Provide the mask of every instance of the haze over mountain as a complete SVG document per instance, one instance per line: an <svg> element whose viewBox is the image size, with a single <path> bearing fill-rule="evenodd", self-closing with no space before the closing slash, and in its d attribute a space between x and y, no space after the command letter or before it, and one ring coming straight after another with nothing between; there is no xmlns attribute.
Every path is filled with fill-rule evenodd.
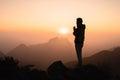
<svg viewBox="0 0 120 80"><path fill-rule="evenodd" d="M12 34L12 36L9 36L9 34L11 34L13 32L9 33L6 32L7 35L3 35L6 34L1 31L0 34L1 32L0 37L0 50L5 53L9 52L11 50L21 43L22 42L18 39L13 38L14 35Z"/></svg>
<svg viewBox="0 0 120 80"><path fill-rule="evenodd" d="M52 63L57 60L61 60L66 63L67 62L72 61L76 59L76 56L74 48L72 44L65 38L57 38L57 37L50 40L46 43L40 44L35 45L27 46L23 44L20 45L15 48L6 54L9 56L11 56L17 59L22 63L27 64L25 63L29 64L33 64L40 68L45 69Z"/></svg>
<svg viewBox="0 0 120 80"><path fill-rule="evenodd" d="M40 33L43 31L36 31L38 32L34 31L35 32L31 33L28 31L6 31L8 32L4 31L0 31L1 35L0 33L0 50L4 53L6 54L7 53L17 46L21 44L22 43L28 46L38 44L42 44L47 42L52 38L57 37L55 36L60 37L64 37L68 39L69 39L70 43L74 45L74 37L72 33L72 31L73 33L72 28L70 34L66 35L62 35L57 33L56 34L53 32L49 32L45 31L44 33ZM117 35L114 36L106 32L107 33L102 33L99 35L98 33L100 32L97 32L94 34L90 32L88 32L89 28L87 26L86 30L85 43L84 42L83 53L83 57L85 57L93 55L95 53L100 51L104 49L108 49L118 46L120 46L119 39L120 41L120 37Z"/></svg>
<svg viewBox="0 0 120 80"><path fill-rule="evenodd" d="M11 56L20 61L20 64L24 65L29 64L36 65L34 66L40 69L45 70L54 62L60 60L68 67L75 67L77 63L77 57L75 52L74 45L70 43L68 39L64 38L60 38L57 37L50 39L48 42L40 44L33 45L27 46L25 44L21 44L7 53L7 56ZM95 53L89 53L94 55L87 57L83 58L83 62L84 66L86 64L91 64L95 65L99 68L100 67L102 69L106 69L110 70L111 73L115 75L120 75L120 68L119 70L120 64L120 47L115 47L117 48L113 48L108 50L103 50L99 52ZM0 55L4 56L2 52L0 52ZM83 54L85 54L84 52Z"/></svg>

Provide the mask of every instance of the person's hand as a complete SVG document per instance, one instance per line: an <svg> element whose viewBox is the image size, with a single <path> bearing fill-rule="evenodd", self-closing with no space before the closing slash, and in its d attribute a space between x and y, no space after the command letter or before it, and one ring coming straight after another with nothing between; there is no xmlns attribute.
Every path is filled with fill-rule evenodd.
<svg viewBox="0 0 120 80"><path fill-rule="evenodd" d="M75 30L76 29L74 25L73 29Z"/></svg>

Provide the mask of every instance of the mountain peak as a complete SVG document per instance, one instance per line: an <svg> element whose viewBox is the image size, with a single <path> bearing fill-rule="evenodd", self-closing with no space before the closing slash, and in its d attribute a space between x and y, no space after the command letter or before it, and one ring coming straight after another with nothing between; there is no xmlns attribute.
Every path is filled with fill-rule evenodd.
<svg viewBox="0 0 120 80"><path fill-rule="evenodd" d="M24 44L21 44L19 45L14 49L19 50L24 50L29 48Z"/></svg>
<svg viewBox="0 0 120 80"><path fill-rule="evenodd" d="M54 42L60 39L57 37L55 37L51 39L47 42Z"/></svg>
<svg viewBox="0 0 120 80"><path fill-rule="evenodd" d="M9 52L8 51L8 55L9 55L17 53L19 53L15 55L18 55L20 53L21 54L25 54L23 53L27 54L28 52L28 48L25 44L21 44L14 49Z"/></svg>
<svg viewBox="0 0 120 80"><path fill-rule="evenodd" d="M27 46L25 44L21 44L17 47L26 48Z"/></svg>
<svg viewBox="0 0 120 80"><path fill-rule="evenodd" d="M47 42L50 43L62 43L60 42L70 44L68 39L66 38L61 37L57 38L59 37L55 37L51 39Z"/></svg>

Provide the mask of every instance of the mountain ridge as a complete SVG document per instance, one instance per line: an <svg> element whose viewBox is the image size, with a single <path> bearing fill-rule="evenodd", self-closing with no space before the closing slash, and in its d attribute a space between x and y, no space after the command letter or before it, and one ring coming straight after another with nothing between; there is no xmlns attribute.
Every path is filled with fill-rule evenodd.
<svg viewBox="0 0 120 80"><path fill-rule="evenodd" d="M11 56L15 58L24 63L27 63L36 65L36 66L41 68L41 67L45 69L46 68L52 63L57 60L62 60L63 62L68 60L68 61L72 60L72 57L69 56L72 55L70 56L76 57L75 53L74 48L70 42L65 38L56 38L58 37L54 38L50 40L46 43L34 45L28 46L24 45L26 44L21 44L9 52L8 51L7 56Z"/></svg>
<svg viewBox="0 0 120 80"><path fill-rule="evenodd" d="M96 66L100 68L103 68L108 69L115 75L119 75L120 77L120 61L119 63L120 59L120 47L119 46L115 48L114 48L111 50L104 50L94 54L94 55L87 57L83 58L83 65L91 64ZM74 61L66 63L66 66L69 68L75 68L77 64L77 61Z"/></svg>

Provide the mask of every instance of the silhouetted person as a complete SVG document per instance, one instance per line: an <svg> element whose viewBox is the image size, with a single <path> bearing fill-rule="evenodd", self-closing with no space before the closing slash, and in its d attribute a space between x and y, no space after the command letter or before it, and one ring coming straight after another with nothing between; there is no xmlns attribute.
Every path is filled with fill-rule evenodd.
<svg viewBox="0 0 120 80"><path fill-rule="evenodd" d="M75 47L78 59L78 65L81 66L82 64L82 49L84 42L85 29L85 25L81 23L83 22L82 18L77 18L76 22L77 26L77 28L75 27L73 27L73 32L74 30L73 34L75 37L74 43L75 41Z"/></svg>

